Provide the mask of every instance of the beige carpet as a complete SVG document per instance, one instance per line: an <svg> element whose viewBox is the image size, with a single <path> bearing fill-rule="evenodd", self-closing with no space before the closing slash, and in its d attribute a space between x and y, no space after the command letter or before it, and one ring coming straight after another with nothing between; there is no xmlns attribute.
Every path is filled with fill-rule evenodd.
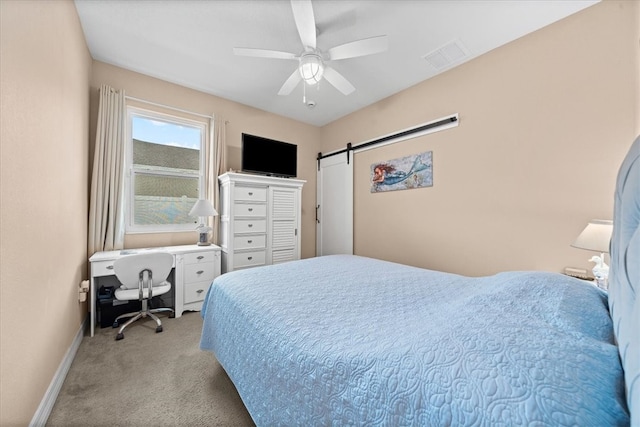
<svg viewBox="0 0 640 427"><path fill-rule="evenodd" d="M155 322L144 319L127 328L124 340L114 341L117 329L97 327L95 337L85 336L79 348L48 421L47 426L56 427L81 426L250 426L254 425L232 383L211 352L199 350L199 343L202 321L199 312L185 312L181 318L162 318L164 332L155 334Z"/></svg>

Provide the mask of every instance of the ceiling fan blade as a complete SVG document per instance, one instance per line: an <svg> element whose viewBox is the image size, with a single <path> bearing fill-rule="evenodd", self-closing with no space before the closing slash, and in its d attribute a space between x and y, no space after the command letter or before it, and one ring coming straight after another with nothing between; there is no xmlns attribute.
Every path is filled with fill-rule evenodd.
<svg viewBox="0 0 640 427"><path fill-rule="evenodd" d="M355 91L355 87L345 78L333 68L325 66L323 77L337 89L345 95L348 95Z"/></svg>
<svg viewBox="0 0 640 427"><path fill-rule="evenodd" d="M295 21L303 46L306 48L316 49L316 28L315 19L311 2L311 0L291 0L291 4Z"/></svg>
<svg viewBox="0 0 640 427"><path fill-rule="evenodd" d="M388 39L386 35L382 35L350 42L345 44L333 47L327 51L330 60L337 60L358 57L382 52L388 50Z"/></svg>
<svg viewBox="0 0 640 427"><path fill-rule="evenodd" d="M277 95L283 95L285 96L290 94L295 88L300 81L301 77L299 72L297 68L289 77L285 82L279 91Z"/></svg>
<svg viewBox="0 0 640 427"><path fill-rule="evenodd" d="M292 53L272 50L259 49L249 48L234 48L233 50L235 55L243 56L256 57L266 58L285 59L297 59L296 55Z"/></svg>

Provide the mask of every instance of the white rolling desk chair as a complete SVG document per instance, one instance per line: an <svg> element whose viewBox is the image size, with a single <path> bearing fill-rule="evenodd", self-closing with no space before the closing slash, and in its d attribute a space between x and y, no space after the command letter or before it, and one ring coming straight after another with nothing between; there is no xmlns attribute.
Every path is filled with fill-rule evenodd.
<svg viewBox="0 0 640 427"><path fill-rule="evenodd" d="M155 296L163 295L171 290L171 284L167 280L173 266L173 255L167 252L150 252L125 256L118 259L114 262L114 272L121 285L115 292L115 299L122 301L140 300L142 307L140 311L119 315L112 326L117 327L120 319L129 318L120 328L116 336L116 340L124 339L124 329L141 318L151 317L156 323L156 333L162 332L162 323L155 313L166 312L173 313L173 309L164 307L153 309L149 307L150 300Z"/></svg>

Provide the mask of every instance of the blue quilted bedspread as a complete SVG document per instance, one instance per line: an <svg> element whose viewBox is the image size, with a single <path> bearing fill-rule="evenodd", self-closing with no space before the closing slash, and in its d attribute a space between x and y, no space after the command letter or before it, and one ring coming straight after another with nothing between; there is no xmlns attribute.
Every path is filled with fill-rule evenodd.
<svg viewBox="0 0 640 427"><path fill-rule="evenodd" d="M228 273L216 278L208 293L202 313L204 321L200 348L212 351L231 378L257 426L392 426L411 425L434 426L498 426L529 425L613 426L630 424L624 397L623 375L609 317L606 294L593 286L559 274L536 272L507 272L488 277L471 278L355 256L335 255Z"/></svg>

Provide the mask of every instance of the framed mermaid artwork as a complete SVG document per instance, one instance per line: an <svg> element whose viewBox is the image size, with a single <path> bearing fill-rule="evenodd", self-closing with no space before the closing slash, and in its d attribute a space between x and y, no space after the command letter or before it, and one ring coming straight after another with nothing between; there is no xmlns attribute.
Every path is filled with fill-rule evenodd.
<svg viewBox="0 0 640 427"><path fill-rule="evenodd" d="M371 164L371 193L429 187L433 186L433 176L432 151L428 151L422 153L378 163Z"/></svg>

